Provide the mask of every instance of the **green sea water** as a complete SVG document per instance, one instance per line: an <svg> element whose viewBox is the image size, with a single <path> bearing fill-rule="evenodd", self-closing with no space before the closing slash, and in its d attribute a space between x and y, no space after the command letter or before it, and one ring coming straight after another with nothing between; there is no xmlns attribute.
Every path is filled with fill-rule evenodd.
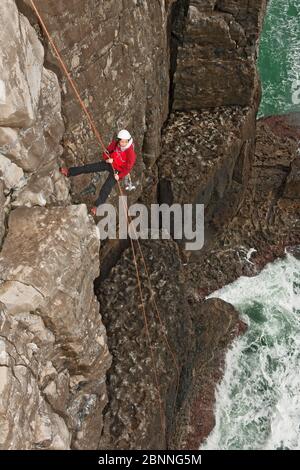
<svg viewBox="0 0 300 470"><path fill-rule="evenodd" d="M300 0L270 0L268 6L267 13L265 18L263 30L260 41L258 64L259 73L261 78L263 95L259 111L258 117L273 115L284 114L291 112L300 111Z"/></svg>

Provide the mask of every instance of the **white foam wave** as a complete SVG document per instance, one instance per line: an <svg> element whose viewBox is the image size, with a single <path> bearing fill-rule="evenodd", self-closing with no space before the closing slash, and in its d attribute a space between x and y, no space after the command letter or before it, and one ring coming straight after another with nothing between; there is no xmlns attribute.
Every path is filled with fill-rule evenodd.
<svg viewBox="0 0 300 470"><path fill-rule="evenodd" d="M268 265L259 275L251 278L242 277L235 282L214 293L209 297L219 297L231 303L238 309L249 326L247 333L241 338L235 341L226 358L225 375L217 391L216 400L216 426L201 449L276 449L281 448L300 449L300 373L300 261L288 254L285 258Z"/></svg>

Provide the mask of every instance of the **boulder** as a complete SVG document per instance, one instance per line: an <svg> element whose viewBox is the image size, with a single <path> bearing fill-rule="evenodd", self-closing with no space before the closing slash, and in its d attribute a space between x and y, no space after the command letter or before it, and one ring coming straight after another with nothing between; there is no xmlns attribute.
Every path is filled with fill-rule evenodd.
<svg viewBox="0 0 300 470"><path fill-rule="evenodd" d="M69 448L71 439L75 448L96 448L102 429L102 411L106 403L105 373L110 364L110 357L106 343L106 334L99 312L99 306L93 292L93 281L99 273L99 236L85 205L47 208L36 207L32 208L21 207L10 212L8 233L4 241L0 257L0 304L2 312L0 323L3 356L8 362L1 375L2 396L0 404L1 435L0 448L7 449Z"/></svg>
<svg viewBox="0 0 300 470"><path fill-rule="evenodd" d="M1 70L0 89L0 126L27 128L31 126L35 121L39 101L44 57L44 50L39 40L35 31L27 19L19 13L14 0L2 0L0 6L0 15L2 27L0 29L0 66Z"/></svg>
<svg viewBox="0 0 300 470"><path fill-rule="evenodd" d="M61 98L60 89L57 77L52 71L43 68L41 87L41 94L36 119L32 126L23 129L19 129L8 127L0 127L0 151L9 158L26 172L34 172L53 161L55 162L62 153L62 148L60 144L64 131L64 126L61 114Z"/></svg>
<svg viewBox="0 0 300 470"><path fill-rule="evenodd" d="M25 187L18 191L16 191L13 197L12 206L17 207L24 206L28 207L39 206L44 206L52 204L57 204L57 205L70 202L69 191L69 187L67 183L67 179L59 172L57 168L51 171L51 172L46 168L39 173L31 175L28 179Z"/></svg>
<svg viewBox="0 0 300 470"><path fill-rule="evenodd" d="M23 187L26 183L26 181L23 170L15 164L11 162L11 160L7 158L0 154L0 180L2 180L4 185L4 190L9 191L19 189Z"/></svg>

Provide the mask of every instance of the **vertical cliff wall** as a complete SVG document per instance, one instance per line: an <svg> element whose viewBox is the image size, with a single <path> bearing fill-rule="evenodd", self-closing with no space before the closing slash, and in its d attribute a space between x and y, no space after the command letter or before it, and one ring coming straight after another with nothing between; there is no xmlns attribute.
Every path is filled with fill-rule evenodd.
<svg viewBox="0 0 300 470"><path fill-rule="evenodd" d="M150 167L160 153L160 141L161 129L168 115L170 51L169 43L170 13L174 0L145 1L131 0L108 0L104 1L88 0L83 2L58 0L37 1L35 1L61 53L72 76L76 81L85 102L92 114L107 144L120 128L129 128L134 136L138 159L134 174L138 188L133 197L136 199L146 184L147 173L145 167ZM66 126L64 137L64 159L69 164L77 164L99 159L101 151L83 115L81 110L57 64L51 50L47 46L46 55L46 64L57 73L62 85L63 110ZM33 25L37 23L27 0L18 0L19 7L28 15ZM80 179L74 182L74 192L80 185Z"/></svg>
<svg viewBox="0 0 300 470"><path fill-rule="evenodd" d="M99 149L75 99L62 74L27 0L4 0L0 6L0 71L0 241L1 245L0 282L1 326L1 435L0 444L2 448L97 448L102 426L102 410L106 403L105 373L110 363L105 331L93 291L93 281L99 274L99 235L84 205L71 206L70 185L57 170L63 159L68 164L78 164L99 158ZM129 127L134 135L139 159L134 173L138 189L132 197L136 199L147 184L147 170L159 156L161 128L168 115L169 83L169 40L170 16L173 0L156 2L122 1L37 1L37 4L87 104L107 142L120 127ZM73 194L86 182L80 179L72 185Z"/></svg>
<svg viewBox="0 0 300 470"><path fill-rule="evenodd" d="M85 205L70 206L69 189L57 168L62 151L61 140L65 131L61 111L61 96L58 77L44 65L44 49L35 31L26 17L19 12L14 0L2 0L0 6L0 183L0 322L0 449L40 449L97 448L102 426L102 411L106 403L105 373L111 362L106 342L106 333L99 314L99 305L94 295L93 282L99 273L99 235Z"/></svg>
<svg viewBox="0 0 300 470"><path fill-rule="evenodd" d="M159 195L160 202L189 203L203 203L205 207L205 217L207 229L207 239L231 217L236 214L243 200L254 156L256 119L260 98L260 85L256 65L260 32L266 8L266 0L250 1L215 0L204 2L195 0L190 2L178 49L177 66L174 76L174 92L173 111L163 133L162 154L158 161Z"/></svg>
<svg viewBox="0 0 300 470"><path fill-rule="evenodd" d="M183 44L179 51L175 80L174 109L179 110L201 109L219 106L239 105L244 106L251 104L255 98L258 76L256 64L258 41L266 6L266 0L254 0L250 2L246 0L219 0L205 1L191 0L185 27Z"/></svg>

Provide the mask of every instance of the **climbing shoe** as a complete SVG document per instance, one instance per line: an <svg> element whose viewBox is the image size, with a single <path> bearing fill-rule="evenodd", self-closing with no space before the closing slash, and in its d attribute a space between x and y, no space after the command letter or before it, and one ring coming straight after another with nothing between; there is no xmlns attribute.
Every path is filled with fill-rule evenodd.
<svg viewBox="0 0 300 470"><path fill-rule="evenodd" d="M66 167L60 167L59 169L60 173L67 177L69 176L69 169Z"/></svg>
<svg viewBox="0 0 300 470"><path fill-rule="evenodd" d="M97 208L98 207L93 207L90 209L90 213L95 216L96 216Z"/></svg>

